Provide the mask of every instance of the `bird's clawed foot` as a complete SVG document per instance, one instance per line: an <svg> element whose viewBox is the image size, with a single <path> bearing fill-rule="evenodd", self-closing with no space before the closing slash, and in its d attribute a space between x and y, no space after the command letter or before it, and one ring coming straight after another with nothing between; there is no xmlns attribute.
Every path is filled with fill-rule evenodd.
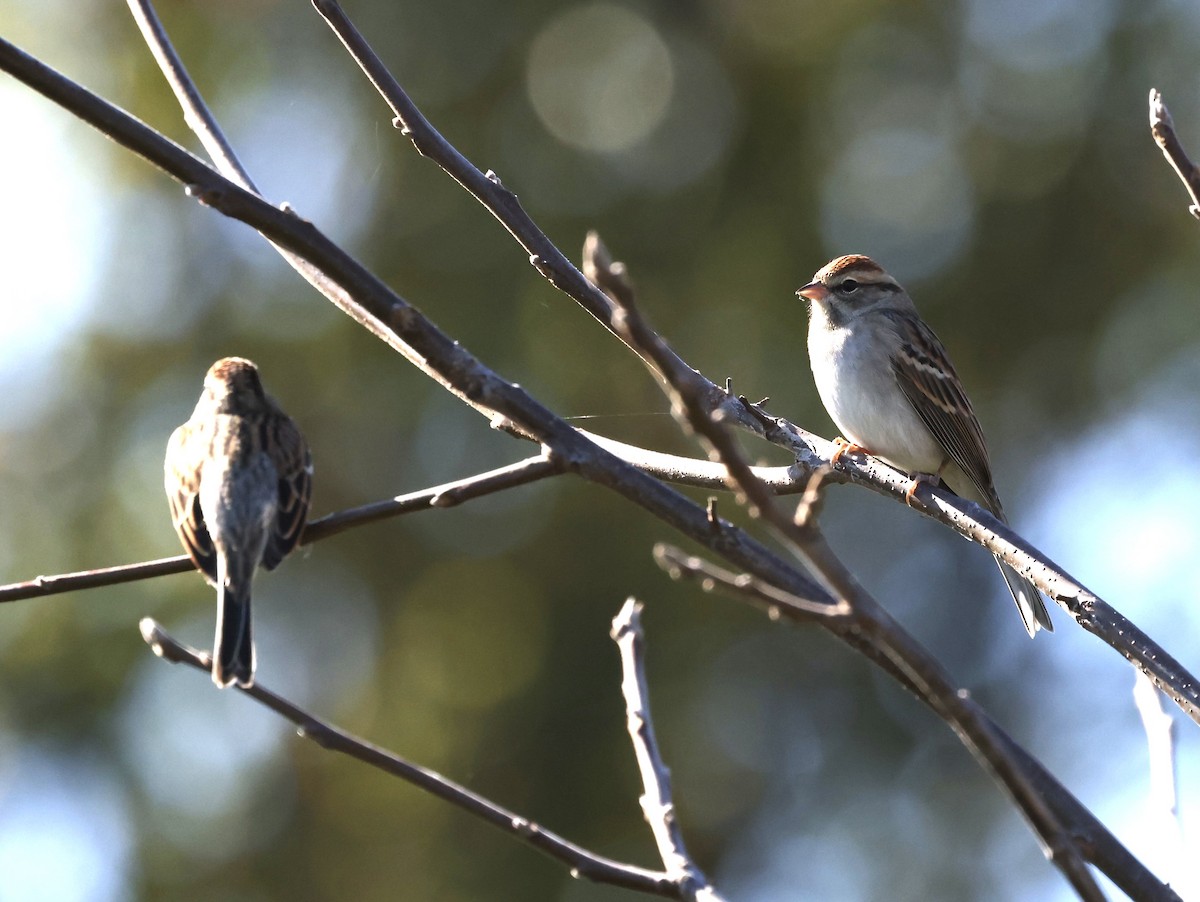
<svg viewBox="0 0 1200 902"><path fill-rule="evenodd" d="M921 483L926 482L933 484L935 486L939 484L940 480L940 476L936 474L918 473L913 474L910 483L905 493L905 500L907 505L912 507L914 495Z"/></svg>
<svg viewBox="0 0 1200 902"><path fill-rule="evenodd" d="M830 462L832 466L836 468L842 456L846 454L854 455L862 453L866 455L870 453L868 449L848 440L841 436L837 436L833 441L837 445L837 449L832 456Z"/></svg>

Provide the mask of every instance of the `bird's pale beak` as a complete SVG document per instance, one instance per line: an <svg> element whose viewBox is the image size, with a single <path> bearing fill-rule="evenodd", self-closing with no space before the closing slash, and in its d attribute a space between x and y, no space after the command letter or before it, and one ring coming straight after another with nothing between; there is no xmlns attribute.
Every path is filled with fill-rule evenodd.
<svg viewBox="0 0 1200 902"><path fill-rule="evenodd" d="M812 281L795 292L798 297L804 298L812 302L821 303L826 300L830 293L826 287L819 281Z"/></svg>

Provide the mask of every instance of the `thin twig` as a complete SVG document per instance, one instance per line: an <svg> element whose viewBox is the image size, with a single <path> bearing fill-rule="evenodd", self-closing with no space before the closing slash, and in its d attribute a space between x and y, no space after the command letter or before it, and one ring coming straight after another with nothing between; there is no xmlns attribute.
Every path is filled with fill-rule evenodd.
<svg viewBox="0 0 1200 902"><path fill-rule="evenodd" d="M847 616L851 613L850 606L843 601L831 604L794 596L747 573L735 573L667 543L658 543L653 550L654 561L674 579L687 579L698 582L706 593L720 588L744 600L758 601L773 621L783 616L781 609L786 608L790 618L798 622L804 622L819 618Z"/></svg>
<svg viewBox="0 0 1200 902"><path fill-rule="evenodd" d="M1170 820L1178 820L1177 798L1177 781L1174 731L1174 720L1163 708L1159 691L1140 671L1135 669L1134 700L1146 734L1149 754L1151 785L1151 793L1156 807L1165 812Z"/></svg>
<svg viewBox="0 0 1200 902"><path fill-rule="evenodd" d="M329 515L309 524L302 537L302 543L318 541L362 525L417 511L454 507L464 502L535 482L564 472L560 463L545 455L537 455L512 464L462 479Z"/></svg>
<svg viewBox="0 0 1200 902"><path fill-rule="evenodd" d="M679 885L685 899L721 902L721 897L710 887L707 879L688 854L674 806L670 774L659 749L649 706L649 695L644 666L645 644L641 618L642 605L632 597L627 600L612 623L611 637L618 646L622 665L622 692L625 700L627 726L643 782L642 811L653 835L666 871Z"/></svg>
<svg viewBox="0 0 1200 902"><path fill-rule="evenodd" d="M1200 172L1185 151L1175 131L1173 120L1160 92L1152 87L1149 94L1149 116L1152 135L1164 155L1183 183L1192 201L1189 211L1194 217L1200 219Z"/></svg>
<svg viewBox="0 0 1200 902"><path fill-rule="evenodd" d="M31 579L0 586L0 603L43 597L131 582L184 572L194 568L192 561L185 554L166 558L74 572L38 576Z"/></svg>
<svg viewBox="0 0 1200 902"><path fill-rule="evenodd" d="M183 111L185 123L197 136L220 171L232 180L256 194L260 193L204 101L201 93L182 62L152 4L147 0L128 0L128 6L139 29Z"/></svg>
<svg viewBox="0 0 1200 902"><path fill-rule="evenodd" d="M390 108L394 117L393 124L410 139L419 153L432 160L481 203L516 240L528 255L529 261L550 284L574 300L607 329L611 320L612 306L605 294L584 276L534 222L521 205L516 195L502 184L501 180L493 171L483 172L442 136L424 116L335 0L313 0L313 5ZM720 409L751 431L760 431L758 424L725 389L706 380L706 404L713 410Z"/></svg>
<svg viewBox="0 0 1200 902"><path fill-rule="evenodd" d="M570 867L571 875L669 898L684 899L675 880L665 873L652 871L606 858L574 844L429 769L417 765L387 750L371 744L319 718L269 690L257 680L251 688L237 687L242 692L294 724L302 738L308 739L325 749L343 754L397 777L482 819ZM169 662L186 664L207 674L211 668L211 656L179 643L148 616L139 625L143 638L155 654Z"/></svg>
<svg viewBox="0 0 1200 902"><path fill-rule="evenodd" d="M537 455L507 466L412 493L333 513L308 523L299 544L307 545L333 536L352 528L409 513L451 506L562 473L561 466L543 455ZM51 576L42 576L0 587L0 603L8 602L136 581L191 570L195 565L185 554L169 558Z"/></svg>
<svg viewBox="0 0 1200 902"><path fill-rule="evenodd" d="M413 512L446 507L563 472L560 466L543 455L535 455L511 465L434 487L330 514L308 523L300 544L313 543L356 527ZM31 579L0 586L0 603L9 602L125 583L188 571L195 566L185 554L162 559L61 574L37 576ZM581 430L583 435L644 473L669 482L704 488L724 488L724 467L714 462L656 452ZM782 495L801 491L801 485L790 467L755 467L754 472L763 482Z"/></svg>

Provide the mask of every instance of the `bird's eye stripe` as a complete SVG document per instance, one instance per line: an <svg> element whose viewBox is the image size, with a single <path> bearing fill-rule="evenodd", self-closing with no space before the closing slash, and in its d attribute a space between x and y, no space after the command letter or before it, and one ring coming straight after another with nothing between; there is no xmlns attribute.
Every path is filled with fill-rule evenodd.
<svg viewBox="0 0 1200 902"><path fill-rule="evenodd" d="M890 293L899 293L904 290L896 283L886 281L865 283L857 279L851 278L843 280L839 285L835 286L835 290L843 294L854 294L866 284L879 291Z"/></svg>

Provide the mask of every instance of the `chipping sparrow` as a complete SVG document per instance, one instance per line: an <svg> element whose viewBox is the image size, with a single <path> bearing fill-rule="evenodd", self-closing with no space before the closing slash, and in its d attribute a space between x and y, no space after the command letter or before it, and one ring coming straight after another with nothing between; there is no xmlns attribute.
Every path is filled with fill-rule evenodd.
<svg viewBox="0 0 1200 902"><path fill-rule="evenodd" d="M1002 506L994 487L985 440L974 411L941 342L920 318L907 292L886 272L867 256L851 255L830 261L797 295L811 302L808 349L816 386L828 413L849 442L835 457L846 451L865 450L915 477L910 493L920 479L939 480L963 498L977 502L1006 523ZM1054 629L1038 589L1003 561L996 559L1030 637L1040 628Z"/></svg>
<svg viewBox="0 0 1200 902"><path fill-rule="evenodd" d="M205 377L204 389L190 419L174 431L168 443L165 464L165 487L175 529L194 564L217 590L218 610L211 677L220 688L235 681L244 688L253 684L255 657L251 635L250 592L255 568L260 565L273 570L296 545L305 524L311 493L312 464L309 449L297 426L264 391L255 364L243 358L224 358L214 363Z"/></svg>

